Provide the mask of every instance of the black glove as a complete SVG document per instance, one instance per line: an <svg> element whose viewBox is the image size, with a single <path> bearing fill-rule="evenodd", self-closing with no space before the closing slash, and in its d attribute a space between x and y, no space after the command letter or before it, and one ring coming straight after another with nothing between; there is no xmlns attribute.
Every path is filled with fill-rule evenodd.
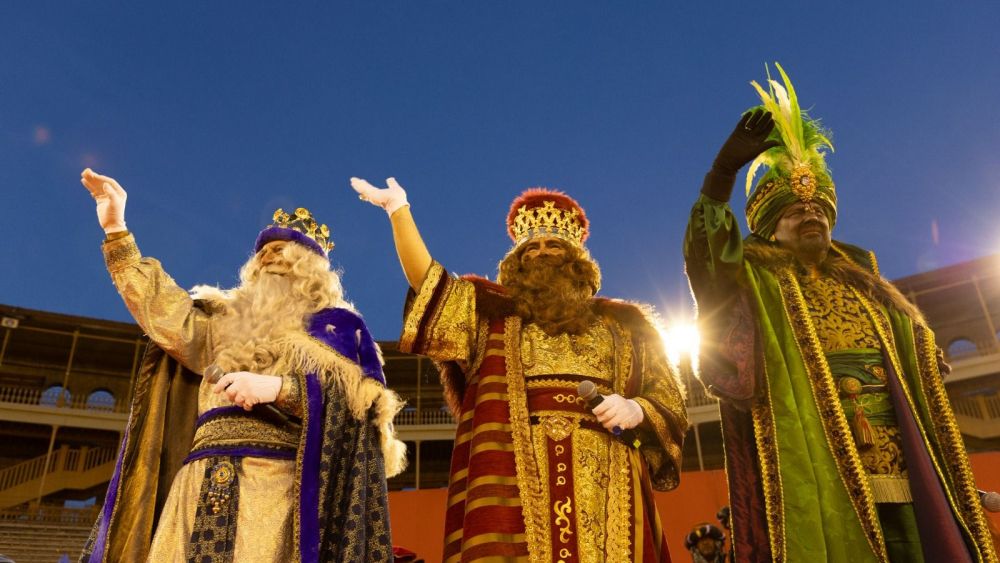
<svg viewBox="0 0 1000 563"><path fill-rule="evenodd" d="M780 141L767 139L774 127L774 122L770 113L760 108L742 116L738 124L721 148L703 185L702 192L720 201L728 201L737 171L768 149L780 145Z"/></svg>

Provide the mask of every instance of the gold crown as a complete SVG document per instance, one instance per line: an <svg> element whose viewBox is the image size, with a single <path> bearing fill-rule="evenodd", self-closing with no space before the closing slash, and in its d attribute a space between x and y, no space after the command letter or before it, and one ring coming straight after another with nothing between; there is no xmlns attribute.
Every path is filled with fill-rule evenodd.
<svg viewBox="0 0 1000 563"><path fill-rule="evenodd" d="M551 236L563 239L577 246L582 246L587 232L580 220L578 210L567 210L556 208L554 201L544 201L542 205L530 208L523 206L519 208L510 228L517 246L531 238L538 236Z"/></svg>
<svg viewBox="0 0 1000 563"><path fill-rule="evenodd" d="M328 252L334 248L334 244L330 239L330 232L327 224L318 224L313 217L311 213L305 208L300 207L295 210L294 215L290 215L281 208L277 209L273 216L273 222L272 226L277 227L291 229L299 232L316 242L324 252Z"/></svg>

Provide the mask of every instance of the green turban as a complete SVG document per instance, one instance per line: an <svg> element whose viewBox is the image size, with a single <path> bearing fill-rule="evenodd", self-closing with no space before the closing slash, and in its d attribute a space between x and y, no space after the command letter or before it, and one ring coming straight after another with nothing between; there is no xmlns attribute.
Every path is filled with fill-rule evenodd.
<svg viewBox="0 0 1000 563"><path fill-rule="evenodd" d="M775 63L785 85L768 78L769 92L753 81L751 82L763 102L762 107L773 115L775 126L770 138L781 143L758 156L750 165L746 182L747 199L746 214L749 229L762 238L771 238L783 212L788 206L800 201L817 203L824 211L832 228L836 221L837 199L834 185L825 161L825 148L834 149L818 120L811 119L799 106L796 93L787 75L780 65ZM767 171L750 192L757 169L767 165Z"/></svg>

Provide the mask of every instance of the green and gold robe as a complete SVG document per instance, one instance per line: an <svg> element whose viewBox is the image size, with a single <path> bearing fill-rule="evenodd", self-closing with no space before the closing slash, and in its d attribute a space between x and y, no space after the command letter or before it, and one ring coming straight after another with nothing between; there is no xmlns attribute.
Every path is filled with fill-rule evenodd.
<svg viewBox="0 0 1000 563"><path fill-rule="evenodd" d="M803 271L791 255L757 236L743 241L736 219L727 204L702 194L692 212L684 247L687 272L698 306L703 339L701 379L721 404L737 560L885 562L891 560L915 560L940 548L965 560L995 562L996 556L961 438L942 383L934 337L915 308L879 276L873 254L836 241L826 262L816 273ZM874 432L872 447L857 447L856 408L864 409ZM843 378L852 374L875 393L844 393ZM834 306L840 319L829 319Z"/></svg>

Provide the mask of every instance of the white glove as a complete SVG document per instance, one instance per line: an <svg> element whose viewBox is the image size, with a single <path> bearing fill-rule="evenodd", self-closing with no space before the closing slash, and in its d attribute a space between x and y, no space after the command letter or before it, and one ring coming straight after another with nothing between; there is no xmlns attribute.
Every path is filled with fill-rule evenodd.
<svg viewBox="0 0 1000 563"><path fill-rule="evenodd" d="M282 377L240 371L226 374L222 376L213 388L213 392L217 394L225 392L228 398L236 404L249 412L255 404L275 402L282 386Z"/></svg>
<svg viewBox="0 0 1000 563"><path fill-rule="evenodd" d="M360 199L381 207L391 216L394 212L403 207L409 205L407 199L406 193L394 178L391 177L387 179L388 188L380 189L372 185L364 179L352 177L350 181L353 189L358 192Z"/></svg>
<svg viewBox="0 0 1000 563"><path fill-rule="evenodd" d="M112 178L98 174L87 168L81 174L81 182L89 191L96 201L99 222L105 233L109 234L126 230L124 215L127 195L124 189Z"/></svg>
<svg viewBox="0 0 1000 563"><path fill-rule="evenodd" d="M618 394L606 395L603 401L592 410L606 430L612 431L616 426L623 430L637 427L644 419L644 414L640 405L634 400L625 398Z"/></svg>

